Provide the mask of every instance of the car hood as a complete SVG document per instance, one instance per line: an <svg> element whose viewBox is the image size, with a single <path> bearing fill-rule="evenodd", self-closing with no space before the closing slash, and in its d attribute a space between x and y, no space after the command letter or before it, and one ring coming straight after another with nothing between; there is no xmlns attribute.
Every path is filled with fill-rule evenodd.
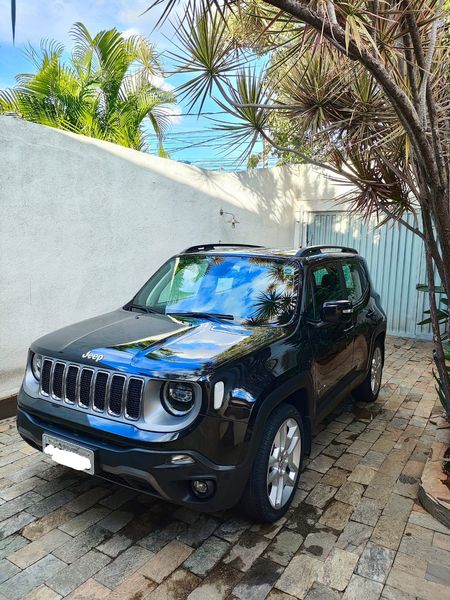
<svg viewBox="0 0 450 600"><path fill-rule="evenodd" d="M237 323L153 314L143 314L120 309L110 313L71 325L40 338L32 346L32 351L64 360L106 368L113 368L131 373L165 378L166 376L196 379L222 364L241 357L286 336L286 327L273 326L259 327L247 327Z"/></svg>

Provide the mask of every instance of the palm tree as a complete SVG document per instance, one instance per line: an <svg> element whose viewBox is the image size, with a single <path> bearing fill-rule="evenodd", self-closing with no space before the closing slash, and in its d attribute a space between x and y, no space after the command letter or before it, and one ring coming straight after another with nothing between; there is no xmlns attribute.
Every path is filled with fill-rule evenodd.
<svg viewBox="0 0 450 600"><path fill-rule="evenodd" d="M16 113L26 120L108 141L139 150L147 150L147 121L158 138L159 154L164 155L162 141L164 132L171 120L166 106L176 102L174 94L163 90L155 83L163 75L154 46L144 37L138 35L126 38L116 29L101 31L92 37L83 23L76 23L71 30L74 46L69 62L63 59L64 46L56 42L42 42L39 51L29 46L27 54L35 68L35 73L17 75L17 86L12 89L0 91L0 113Z"/></svg>

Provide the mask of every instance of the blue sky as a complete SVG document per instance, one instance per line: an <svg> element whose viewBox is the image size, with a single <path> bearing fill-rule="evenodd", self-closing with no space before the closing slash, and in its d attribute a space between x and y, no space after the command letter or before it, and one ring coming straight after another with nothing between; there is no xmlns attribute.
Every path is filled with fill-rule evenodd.
<svg viewBox="0 0 450 600"><path fill-rule="evenodd" d="M29 43L38 47L41 39L54 39L65 44L66 48L70 51L71 43L69 31L75 21L82 21L92 33L114 27L121 31L144 35L157 44L166 71L173 68L168 53L175 48L172 43L173 35L172 26L167 22L158 30L152 31L158 18L159 12L155 10L142 14L149 6L152 0L17 0L16 40L13 46L12 39L10 13L10 0L0 0L0 89L15 85L15 74L30 71L31 67L24 54L24 48ZM178 110L183 116L175 119L166 141L166 147L174 159L187 161L206 168L221 169L234 169L244 167L236 162L238 151L229 156L223 156L220 146L217 142L218 134L210 130L214 125L205 115L199 118L195 115L188 116L186 107L181 103ZM202 111L207 113L222 111L212 100L208 100ZM172 75L165 80L168 85L175 87L181 83L181 75ZM211 116L215 118L221 118L225 116L220 114Z"/></svg>

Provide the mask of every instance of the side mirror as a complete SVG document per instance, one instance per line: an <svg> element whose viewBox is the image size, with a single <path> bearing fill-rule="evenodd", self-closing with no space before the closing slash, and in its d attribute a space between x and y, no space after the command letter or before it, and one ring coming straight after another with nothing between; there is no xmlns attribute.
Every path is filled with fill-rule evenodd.
<svg viewBox="0 0 450 600"><path fill-rule="evenodd" d="M322 306L321 311L321 320L330 323L336 323L349 321L351 318L353 313L353 309L352 302L348 300L338 300L334 301L325 302Z"/></svg>

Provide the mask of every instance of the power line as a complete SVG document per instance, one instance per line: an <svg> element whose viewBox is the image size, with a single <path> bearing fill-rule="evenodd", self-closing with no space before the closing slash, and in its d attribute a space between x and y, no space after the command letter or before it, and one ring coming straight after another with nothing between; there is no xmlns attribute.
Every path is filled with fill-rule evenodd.
<svg viewBox="0 0 450 600"><path fill-rule="evenodd" d="M226 111L216 111L214 112L203 112L199 114L197 113L189 113L191 112L185 113L176 113L175 116L188 116L195 117L199 118L203 116L207 116L223 114L231 114Z"/></svg>
<svg viewBox="0 0 450 600"><path fill-rule="evenodd" d="M188 134L191 135L207 135L209 131L210 135L216 136L221 130L220 129L204 128L197 128L199 129L185 130L173 131L169 131L163 135L164 137L184 135ZM157 137L153 132L149 132L149 137Z"/></svg>

